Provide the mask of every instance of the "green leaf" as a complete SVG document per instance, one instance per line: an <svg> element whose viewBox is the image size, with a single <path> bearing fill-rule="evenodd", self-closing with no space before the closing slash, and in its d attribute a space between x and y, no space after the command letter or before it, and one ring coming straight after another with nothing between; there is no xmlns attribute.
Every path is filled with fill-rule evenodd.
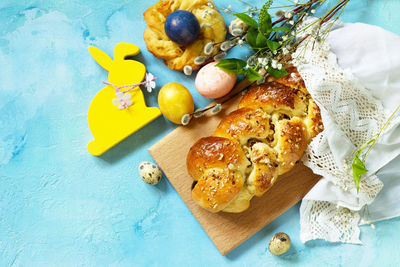
<svg viewBox="0 0 400 267"><path fill-rule="evenodd" d="M353 175L353 179L358 193L359 189L359 186L362 173L363 174L367 172L368 172L364 164L360 159L359 156L361 151L357 151L354 156L352 164Z"/></svg>
<svg viewBox="0 0 400 267"><path fill-rule="evenodd" d="M256 27L258 27L258 23L252 18L246 14L242 13L236 13L238 14L234 14L234 15L245 23L250 26L258 28Z"/></svg>
<svg viewBox="0 0 400 267"><path fill-rule="evenodd" d="M275 69L271 67L268 67L267 72L271 75L276 78L278 78L288 75L288 73L283 67L281 70Z"/></svg>
<svg viewBox="0 0 400 267"><path fill-rule="evenodd" d="M279 42L268 40L267 39L267 44L268 48L272 51L274 51L279 48L280 45Z"/></svg>
<svg viewBox="0 0 400 267"><path fill-rule="evenodd" d="M365 161L368 156L369 153L376 143L376 141L379 137L382 132L389 122L400 108L400 104L389 117L386 121L383 126L375 137L370 140L366 143L361 146L361 148L356 151L353 158L352 162L353 178L357 192L359 191L359 185L361 177L361 175L367 172L368 172L362 160L360 160L361 152L362 154L363 150L369 147L368 151L364 154L363 160Z"/></svg>
<svg viewBox="0 0 400 267"><path fill-rule="evenodd" d="M233 58L229 59L226 59L222 60L217 64L215 65L226 72L236 74L243 74L245 73L244 69L247 63L244 61L239 59Z"/></svg>
<svg viewBox="0 0 400 267"><path fill-rule="evenodd" d="M256 41L258 33L257 29L253 27L251 27L248 31L246 35L246 39L249 44L252 48L256 48Z"/></svg>
<svg viewBox="0 0 400 267"><path fill-rule="evenodd" d="M259 17L259 30L264 36L268 38L269 35L272 31L272 24L271 17L268 13L266 11L264 15Z"/></svg>
<svg viewBox="0 0 400 267"><path fill-rule="evenodd" d="M246 74L247 75L247 79L251 82L261 79L263 76L259 74L256 70L252 68L248 68L248 70Z"/></svg>
<svg viewBox="0 0 400 267"><path fill-rule="evenodd" d="M268 39L261 33L260 32L257 34L256 41L256 46L254 47L259 48L263 48L267 46Z"/></svg>
<svg viewBox="0 0 400 267"><path fill-rule="evenodd" d="M281 27L275 27L271 29L274 31L282 31L289 32L291 29L289 27L279 26Z"/></svg>

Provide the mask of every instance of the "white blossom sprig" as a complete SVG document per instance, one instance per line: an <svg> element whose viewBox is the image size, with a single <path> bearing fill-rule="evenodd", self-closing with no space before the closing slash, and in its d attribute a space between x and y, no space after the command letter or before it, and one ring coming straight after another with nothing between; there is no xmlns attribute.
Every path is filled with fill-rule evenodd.
<svg viewBox="0 0 400 267"><path fill-rule="evenodd" d="M240 59L230 60L222 60L217 66L225 71L237 74L241 74L247 76L254 73L247 70L251 69L257 72L263 68L267 74L277 78L288 75L284 64L292 59L291 55L300 43L309 38L306 44L311 41L313 42L323 40L330 31L330 26L323 30L321 26L327 22L337 20L349 0L340 0L325 14L303 29L299 27L306 18L310 15L314 15L320 4L327 0L310 0L303 3L294 0L293 5L285 6L293 8L288 10L279 10L275 13L279 18L273 22L269 11L272 4L272 0L266 1L261 9L255 9L252 7L245 12L239 13L228 12L247 24L249 28L245 34L245 38L241 39L247 45L251 47L255 53L253 56L256 60L246 62ZM255 11L259 12L258 17L258 21L254 19L252 15ZM314 27L312 33L306 33L307 27Z"/></svg>

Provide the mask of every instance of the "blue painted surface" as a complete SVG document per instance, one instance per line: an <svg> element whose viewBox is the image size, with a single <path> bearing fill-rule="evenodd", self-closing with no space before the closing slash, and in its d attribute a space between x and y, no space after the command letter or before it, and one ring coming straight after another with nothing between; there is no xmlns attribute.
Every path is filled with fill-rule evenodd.
<svg viewBox="0 0 400 267"><path fill-rule="evenodd" d="M227 256L221 256L169 183L164 178L158 186L144 185L137 173L138 162L151 159L146 149L176 127L161 117L129 138L99 159L86 152L86 145L92 138L87 125L87 109L92 98L102 87L101 81L106 79L106 72L91 59L86 47L94 45L111 55L116 43L123 41L132 42L141 48L142 54L136 58L146 64L149 71L157 75L159 85L171 82L183 83L192 93L197 106L205 106L209 101L198 94L194 88L193 79L168 69L146 50L142 35L145 28L142 15L147 6L156 2L131 0L107 1L92 0L78 1L1 0L0 5L0 261L0 266L217 266L225 265L244 266L306 265L311 266L400 266L400 260L400 219L376 223L376 229L362 227L363 245L330 244L320 241L303 244L299 241L299 218L298 205L292 208ZM400 16L396 13L400 8L400 2L396 0L352 0L343 15L345 21L371 23L400 34ZM283 231L291 235L293 246L285 256L275 257L267 253L267 241L277 231ZM145 93L147 103L152 106L156 105L156 93ZM230 4L237 10L242 10L243 6L238 0ZM216 1L219 7L224 8L230 1ZM233 55L242 56L246 51L235 49Z"/></svg>

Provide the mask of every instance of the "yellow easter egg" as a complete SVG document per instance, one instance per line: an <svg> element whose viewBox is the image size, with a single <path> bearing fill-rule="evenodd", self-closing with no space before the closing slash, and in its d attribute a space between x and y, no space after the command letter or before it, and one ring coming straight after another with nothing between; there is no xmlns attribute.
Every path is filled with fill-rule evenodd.
<svg viewBox="0 0 400 267"><path fill-rule="evenodd" d="M178 83L168 83L162 87L158 95L158 103L161 111L164 116L169 120L177 124L181 124L181 120L183 115L194 112L194 104L193 99L190 93L187 88L182 85Z"/></svg>

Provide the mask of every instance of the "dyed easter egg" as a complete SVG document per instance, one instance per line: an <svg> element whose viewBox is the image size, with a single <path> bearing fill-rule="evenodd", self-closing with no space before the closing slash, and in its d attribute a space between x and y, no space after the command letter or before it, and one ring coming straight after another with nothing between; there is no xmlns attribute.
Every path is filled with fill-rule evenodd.
<svg viewBox="0 0 400 267"><path fill-rule="evenodd" d="M166 118L171 121L177 124L181 124L181 120L183 115L191 113L194 111L194 104L193 99L190 93L187 88L182 85L178 83L168 83L162 87L158 95L158 103L161 111Z"/></svg>
<svg viewBox="0 0 400 267"><path fill-rule="evenodd" d="M167 18L164 25L165 32L168 37L174 42L180 45L186 45L190 44L195 41L199 34L200 28L197 18L190 12L183 10L178 10L171 13Z"/></svg>
<svg viewBox="0 0 400 267"><path fill-rule="evenodd" d="M219 98L224 96L230 92L236 83L237 77L235 74L228 73L215 66L219 62L212 62L201 68L196 77L195 82L195 86L199 93L205 97L210 98Z"/></svg>

